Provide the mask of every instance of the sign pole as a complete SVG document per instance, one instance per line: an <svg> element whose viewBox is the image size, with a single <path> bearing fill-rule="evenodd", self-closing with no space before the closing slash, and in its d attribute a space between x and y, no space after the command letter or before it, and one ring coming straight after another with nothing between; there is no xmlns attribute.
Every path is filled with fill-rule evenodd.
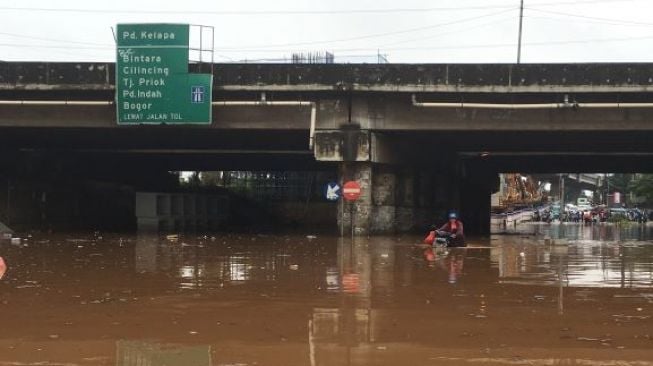
<svg viewBox="0 0 653 366"><path fill-rule="evenodd" d="M355 233L355 221L354 217L355 201L360 197L361 193L361 188L359 183L355 181L347 181L343 186L343 198L350 202L350 224L351 226L352 244L354 239Z"/></svg>
<svg viewBox="0 0 653 366"><path fill-rule="evenodd" d="M354 222L355 224L354 215L354 207L355 203L353 201L350 206L350 214L351 228L352 244L354 241L355 231Z"/></svg>
<svg viewBox="0 0 653 366"><path fill-rule="evenodd" d="M344 220L345 206L345 202L342 198L340 203L341 205L341 226L340 230L341 234L341 237L344 237Z"/></svg>

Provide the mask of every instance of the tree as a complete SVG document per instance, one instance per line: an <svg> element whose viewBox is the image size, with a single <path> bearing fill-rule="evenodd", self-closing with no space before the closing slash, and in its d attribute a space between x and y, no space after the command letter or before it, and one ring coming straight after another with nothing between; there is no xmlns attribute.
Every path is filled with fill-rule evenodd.
<svg viewBox="0 0 653 366"><path fill-rule="evenodd" d="M221 180L222 176L221 172L217 171L204 171L206 172L201 172L200 177L202 185L202 186L213 187L220 186L221 184Z"/></svg>
<svg viewBox="0 0 653 366"><path fill-rule="evenodd" d="M614 174L608 177L608 183L610 188L608 193L617 192L626 193L629 191L630 185L633 180L633 174L624 174L618 173L620 174Z"/></svg>
<svg viewBox="0 0 653 366"><path fill-rule="evenodd" d="M643 198L646 204L653 204L653 174L643 174L638 176L630 182L629 187L636 196Z"/></svg>

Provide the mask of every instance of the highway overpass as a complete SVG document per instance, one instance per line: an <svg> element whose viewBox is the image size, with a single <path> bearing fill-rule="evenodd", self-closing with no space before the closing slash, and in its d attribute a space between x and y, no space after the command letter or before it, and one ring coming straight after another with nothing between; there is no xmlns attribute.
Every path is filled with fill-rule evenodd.
<svg viewBox="0 0 653 366"><path fill-rule="evenodd" d="M487 232L490 193L497 188L496 172L515 171L533 173L581 172L652 172L653 138L653 64L461 64L214 64L212 123L207 126L117 126L113 63L18 63L0 63L0 171L9 176L21 170L29 174L42 167L58 167L58 172L104 177L121 170L128 177L173 170L335 170L342 180L357 179L363 183L364 193L356 212L359 233L405 230L432 219L435 213L458 207L472 230Z"/></svg>

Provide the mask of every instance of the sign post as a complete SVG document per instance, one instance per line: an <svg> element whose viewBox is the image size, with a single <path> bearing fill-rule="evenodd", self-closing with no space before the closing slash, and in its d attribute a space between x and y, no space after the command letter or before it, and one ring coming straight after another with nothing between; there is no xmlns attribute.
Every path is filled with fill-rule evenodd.
<svg viewBox="0 0 653 366"><path fill-rule="evenodd" d="M189 24L117 24L116 94L117 118L118 125L198 124L203 125L210 124L212 115L212 75L188 73L190 28Z"/></svg>
<svg viewBox="0 0 653 366"><path fill-rule="evenodd" d="M356 199L357 201L361 194L361 188L359 183L355 181L349 181L344 184L343 189L343 196L347 201L351 202L350 209L350 218L352 237L353 242L355 234L354 219L354 206Z"/></svg>

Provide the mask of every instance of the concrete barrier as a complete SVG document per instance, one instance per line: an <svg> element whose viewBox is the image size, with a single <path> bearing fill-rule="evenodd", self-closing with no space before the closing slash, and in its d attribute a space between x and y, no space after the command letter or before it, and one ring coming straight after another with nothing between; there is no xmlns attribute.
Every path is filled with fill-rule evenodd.
<svg viewBox="0 0 653 366"><path fill-rule="evenodd" d="M525 209L506 213L496 214L491 214L491 223L492 225L508 227L516 225L520 223L532 221L533 219L533 213L537 208L530 209Z"/></svg>

